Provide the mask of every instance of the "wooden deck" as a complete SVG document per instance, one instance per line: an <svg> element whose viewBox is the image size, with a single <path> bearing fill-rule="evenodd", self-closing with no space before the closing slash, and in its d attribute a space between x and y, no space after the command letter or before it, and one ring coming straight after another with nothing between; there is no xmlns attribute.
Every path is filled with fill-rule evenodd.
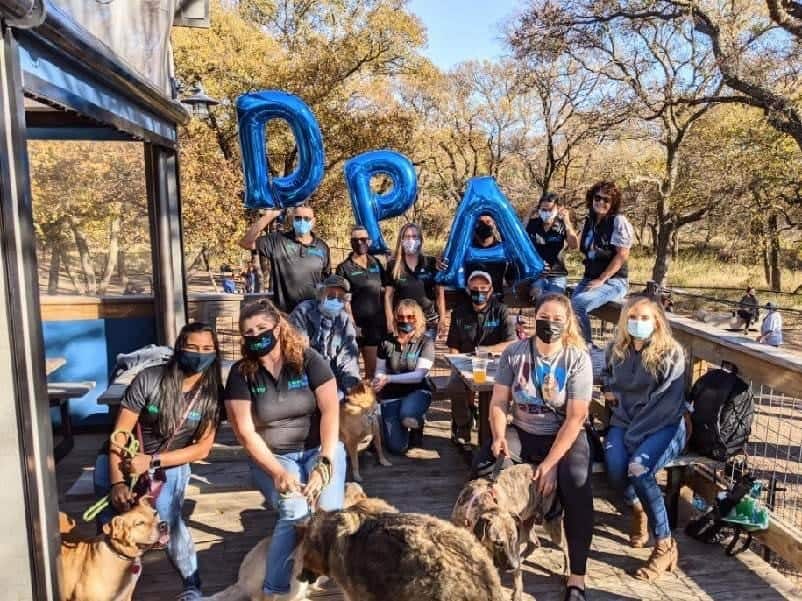
<svg viewBox="0 0 802 601"><path fill-rule="evenodd" d="M649 549L630 549L626 543L626 519L618 511L619 503L614 499L601 476L594 480L595 498L595 529L588 575L589 598L595 601L653 599L676 600L760 600L802 599L802 591L749 551L736 558L727 558L722 548L703 545L678 534L680 549L679 571L652 585L636 581L627 574L649 555ZM264 508L261 494L251 489L241 450L237 448L229 431L224 430L209 462L195 466L185 511L197 547L205 593L215 592L234 582L242 556L271 530L274 514ZM425 449L415 450L410 457L393 457L393 467L380 467L371 454L363 455L362 471L368 495L385 498L403 511L423 512L447 518L466 475L467 468L448 440L448 412L439 404L432 408L426 430ZM77 436L76 449L58 467L61 508L77 518L90 501L88 496L67 496L66 491L93 460L102 437L98 435ZM562 554L555 549L543 547L526 564L525 589L528 594L541 601L562 599ZM139 601L172 600L179 591L179 581L163 554L155 552L148 556L135 598ZM332 587L312 598L339 601L343 597ZM88 532L94 531L91 525L83 525Z"/></svg>

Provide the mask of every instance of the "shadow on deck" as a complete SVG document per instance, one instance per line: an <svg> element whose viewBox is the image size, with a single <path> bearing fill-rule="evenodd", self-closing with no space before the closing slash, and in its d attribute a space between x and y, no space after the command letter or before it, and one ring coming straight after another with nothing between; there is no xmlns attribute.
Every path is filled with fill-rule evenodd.
<svg viewBox="0 0 802 601"><path fill-rule="evenodd" d="M595 476L595 529L588 571L589 598L598 601L649 599L678 600L732 600L767 601L802 598L802 592L751 551L730 559L720 547L703 545L678 534L680 550L679 570L652 585L638 581L627 575L649 555L650 549L632 549L626 544L627 519L618 512L621 506L601 478ZM197 548L205 593L216 592L235 581L242 557L272 529L274 514L264 508L262 494L250 488L247 465L228 428L222 431L209 462L193 467L194 473L184 510ZM447 519L467 473L467 467L449 442L448 413L439 402L432 409L426 431L425 448L413 451L410 457L392 457L393 467L380 467L371 453L361 456L364 486L369 495L384 498L403 511L428 513ZM77 518L91 500L91 474L88 469L100 444L101 436L79 435L75 451L58 466L61 510ZM526 565L525 592L540 601L562 600L562 553L546 546L535 552ZM136 601L158 601L175 599L181 584L163 554L155 552L146 557L144 571L135 596ZM318 600L337 601L344 599L334 587L311 597ZM71 495L66 492L83 472ZM81 526L92 534L92 525Z"/></svg>

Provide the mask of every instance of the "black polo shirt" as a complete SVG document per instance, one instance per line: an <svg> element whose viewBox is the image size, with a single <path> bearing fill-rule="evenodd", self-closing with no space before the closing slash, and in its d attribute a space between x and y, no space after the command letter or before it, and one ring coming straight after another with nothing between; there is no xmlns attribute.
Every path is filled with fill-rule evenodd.
<svg viewBox="0 0 802 601"><path fill-rule="evenodd" d="M337 266L336 273L344 278L349 282L351 289L351 307L354 318L358 326L364 328L374 320L385 321L381 291L387 280L386 271L377 258L367 255L367 268L365 268L353 261L353 252L347 259Z"/></svg>
<svg viewBox="0 0 802 601"><path fill-rule="evenodd" d="M555 219L551 227L546 231L543 220L539 217L531 219L527 225L526 230L538 253L545 263L544 273L548 275L563 276L568 274L564 262L566 238L566 226L560 218Z"/></svg>
<svg viewBox="0 0 802 601"><path fill-rule="evenodd" d="M505 278L511 280L513 276L511 272L511 263L502 261L500 262L495 261L491 262L479 261L466 261L464 268L466 282L471 273L475 271L485 271L491 276L494 294L503 298L504 290L504 284ZM490 246L484 248L494 248L502 244L499 240Z"/></svg>
<svg viewBox="0 0 802 601"><path fill-rule="evenodd" d="M446 343L447 347L454 348L463 353L474 352L477 346L489 346L516 339L515 327L508 318L508 310L505 304L493 299L488 304L483 311L477 312L473 307L470 300L466 298L452 311L450 327Z"/></svg>
<svg viewBox="0 0 802 601"><path fill-rule="evenodd" d="M256 247L259 254L263 272L270 271L270 284L275 304L285 312L290 313L300 301L314 298L317 284L330 274L330 254L328 245L313 234L313 243L306 245L296 240L294 234L289 232L273 232L257 239Z"/></svg>
<svg viewBox="0 0 802 601"><path fill-rule="evenodd" d="M386 361L386 373L391 374L407 373L415 370L419 358L428 359L433 362L435 358L435 345L433 340L425 335L417 339L413 339L405 344L401 344L395 335L390 334L380 344L377 351L377 357ZM424 380L419 383L411 384L389 383L381 391L378 396L383 399L399 398L420 389L429 389L427 384Z"/></svg>
<svg viewBox="0 0 802 601"><path fill-rule="evenodd" d="M410 270L405 261L399 278L393 278L393 271L395 263L394 259L389 261L387 267L388 280L387 285L394 287L394 308L401 299L411 299L416 301L422 308L428 320L436 318L437 314L435 303L436 292L435 277L437 273L435 257L425 255L420 258L414 271Z"/></svg>
<svg viewBox="0 0 802 601"><path fill-rule="evenodd" d="M277 380L261 365L251 382L240 371L241 360L232 366L228 379L225 392L225 400L250 400L252 404L252 416L256 430L261 435L272 452L281 454L317 448L320 444L320 415L314 390L334 377L328 362L313 349L307 348L304 352L303 373L297 373L285 364Z"/></svg>

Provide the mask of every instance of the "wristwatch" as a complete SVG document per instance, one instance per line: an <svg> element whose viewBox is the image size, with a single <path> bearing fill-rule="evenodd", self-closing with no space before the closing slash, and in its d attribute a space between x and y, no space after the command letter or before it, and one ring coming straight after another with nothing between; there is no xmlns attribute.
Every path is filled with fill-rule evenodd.
<svg viewBox="0 0 802 601"><path fill-rule="evenodd" d="M151 466L149 466L151 470L155 470L161 468L161 458L159 453L155 453L151 458L150 465Z"/></svg>

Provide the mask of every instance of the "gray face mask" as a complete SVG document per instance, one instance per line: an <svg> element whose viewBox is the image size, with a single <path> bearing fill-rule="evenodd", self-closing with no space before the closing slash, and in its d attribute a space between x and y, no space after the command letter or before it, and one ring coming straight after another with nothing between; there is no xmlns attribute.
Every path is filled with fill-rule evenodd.
<svg viewBox="0 0 802 601"><path fill-rule="evenodd" d="M540 209L539 214L540 218L545 222L548 222L552 220L556 217L556 211L552 210L553 211L541 210Z"/></svg>
<svg viewBox="0 0 802 601"><path fill-rule="evenodd" d="M413 254L419 250L421 242L417 239L403 239L402 244L403 249L406 253Z"/></svg>

